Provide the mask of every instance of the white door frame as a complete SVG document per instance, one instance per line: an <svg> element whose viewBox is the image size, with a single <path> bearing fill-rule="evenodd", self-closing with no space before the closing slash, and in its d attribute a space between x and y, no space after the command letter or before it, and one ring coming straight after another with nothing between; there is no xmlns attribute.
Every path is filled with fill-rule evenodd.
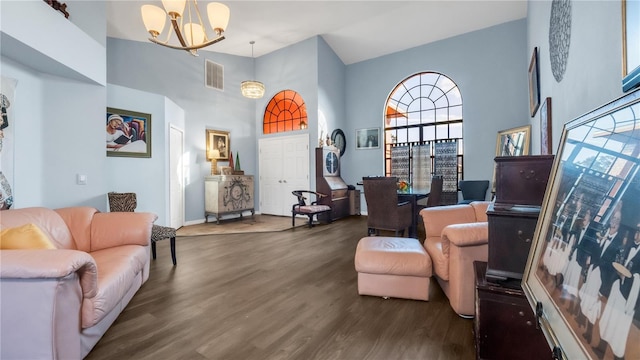
<svg viewBox="0 0 640 360"><path fill-rule="evenodd" d="M170 123L169 126L169 186L169 226L176 228L182 227L185 223L185 201L184 150L184 130ZM173 142L177 140L177 144Z"/></svg>

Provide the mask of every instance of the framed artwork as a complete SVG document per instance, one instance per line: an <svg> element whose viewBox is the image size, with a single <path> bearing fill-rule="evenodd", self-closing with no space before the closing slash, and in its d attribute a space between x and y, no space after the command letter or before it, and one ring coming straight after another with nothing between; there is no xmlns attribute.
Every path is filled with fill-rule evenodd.
<svg viewBox="0 0 640 360"><path fill-rule="evenodd" d="M496 143L496 156L516 156L529 155L530 141L531 125L527 125L519 127L502 130L498 132ZM492 193L495 193L496 187L496 169L494 164L494 168L492 180Z"/></svg>
<svg viewBox="0 0 640 360"><path fill-rule="evenodd" d="M206 129L206 157L207 161L216 160L229 160L230 148L230 143L229 132L216 130Z"/></svg>
<svg viewBox="0 0 640 360"><path fill-rule="evenodd" d="M640 358L640 252L638 248L640 242L640 145L640 90L636 90L565 124L545 194L528 259L522 284L525 293L553 350L561 359L612 359L617 358L636 359Z"/></svg>
<svg viewBox="0 0 640 360"><path fill-rule="evenodd" d="M552 155L552 138L551 117L552 115L551 98L547 97L541 106L540 113L540 123L541 145L541 155Z"/></svg>
<svg viewBox="0 0 640 360"><path fill-rule="evenodd" d="M530 63L528 72L529 84L529 91L530 109L531 117L534 117L538 108L540 104L539 82L538 63L538 50L535 46Z"/></svg>
<svg viewBox="0 0 640 360"><path fill-rule="evenodd" d="M151 114L107 107L106 116L106 146L107 156L112 157L128 157L151 158Z"/></svg>
<svg viewBox="0 0 640 360"><path fill-rule="evenodd" d="M372 149L379 148L380 136L380 128L368 128L364 129L356 129L356 149Z"/></svg>
<svg viewBox="0 0 640 360"><path fill-rule="evenodd" d="M623 46L623 78L622 83L624 92L628 91L636 86L640 85L640 2L634 1L622 0Z"/></svg>
<svg viewBox="0 0 640 360"><path fill-rule="evenodd" d="M496 156L516 156L527 155L529 154L531 125L523 126L499 131L497 136L496 147Z"/></svg>

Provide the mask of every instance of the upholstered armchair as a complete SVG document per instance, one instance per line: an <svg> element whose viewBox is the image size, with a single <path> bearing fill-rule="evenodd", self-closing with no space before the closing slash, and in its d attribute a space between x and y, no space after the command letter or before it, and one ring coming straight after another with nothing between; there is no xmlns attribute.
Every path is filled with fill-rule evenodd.
<svg viewBox="0 0 640 360"><path fill-rule="evenodd" d="M432 207L428 207L420 211L424 224L426 236L423 246L432 259L434 276L447 296L454 311L463 317L473 317L475 313L475 278L473 261L487 261L488 255L488 226L486 213L489 202L473 202L469 204Z"/></svg>
<svg viewBox="0 0 640 360"><path fill-rule="evenodd" d="M404 235L404 231L412 225L412 208L409 202L398 203L397 184L397 178L393 177L363 177L363 183L365 199L367 205L367 218L368 234L379 233L379 230L386 230L395 231L395 235Z"/></svg>
<svg viewBox="0 0 640 360"><path fill-rule="evenodd" d="M462 198L457 204L466 204L470 203L474 201L485 201L489 184L489 180L462 180L458 182L458 186L461 192Z"/></svg>

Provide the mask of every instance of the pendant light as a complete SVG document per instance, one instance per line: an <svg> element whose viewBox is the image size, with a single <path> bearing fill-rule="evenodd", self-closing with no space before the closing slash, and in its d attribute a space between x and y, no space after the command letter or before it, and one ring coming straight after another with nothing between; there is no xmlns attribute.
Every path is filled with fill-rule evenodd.
<svg viewBox="0 0 640 360"><path fill-rule="evenodd" d="M257 99L263 97L265 92L265 87L263 83L255 80L246 80L241 83L241 87L242 95L248 98ZM250 41L252 47L252 51L253 71L255 77L255 63L253 47L254 47L255 41Z"/></svg>

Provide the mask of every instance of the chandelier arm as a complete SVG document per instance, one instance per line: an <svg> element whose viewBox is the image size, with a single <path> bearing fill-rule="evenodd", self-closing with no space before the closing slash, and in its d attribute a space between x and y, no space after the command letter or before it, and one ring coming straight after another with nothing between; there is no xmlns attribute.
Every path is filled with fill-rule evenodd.
<svg viewBox="0 0 640 360"><path fill-rule="evenodd" d="M225 39L225 37L224 36L220 36L216 38L202 44L191 46L177 46L166 43L163 42L153 38L148 38L148 40L156 44L160 45L174 49L190 51L191 50L196 50L216 43Z"/></svg>
<svg viewBox="0 0 640 360"><path fill-rule="evenodd" d="M194 0L194 5L196 16L198 20L200 26L202 27L204 35L204 40L205 42L208 41L207 32L204 30L206 29L204 24L202 20L201 14L196 0ZM190 18L190 22L191 20L191 14L189 14Z"/></svg>
<svg viewBox="0 0 640 360"><path fill-rule="evenodd" d="M176 35L178 40L182 46L182 47L186 47L187 45L185 41L176 18L172 18L171 21L171 23L173 27L173 29Z"/></svg>

